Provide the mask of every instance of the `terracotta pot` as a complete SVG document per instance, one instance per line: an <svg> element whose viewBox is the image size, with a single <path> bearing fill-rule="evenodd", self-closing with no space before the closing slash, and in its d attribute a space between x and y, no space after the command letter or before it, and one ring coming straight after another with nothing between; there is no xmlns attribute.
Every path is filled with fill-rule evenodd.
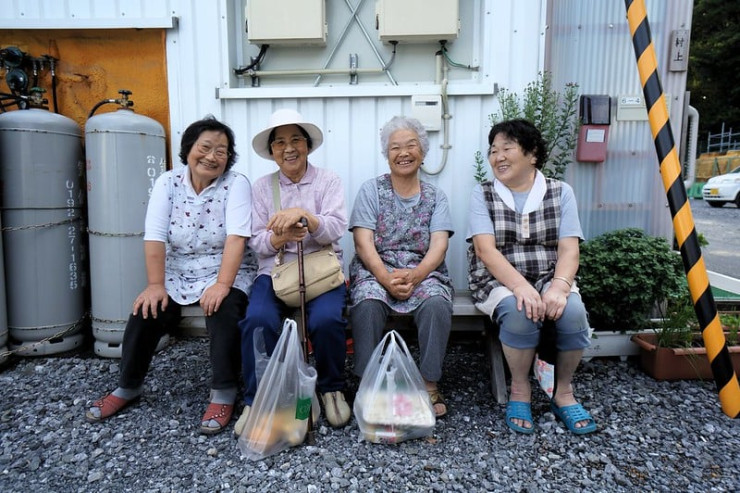
<svg viewBox="0 0 740 493"><path fill-rule="evenodd" d="M632 336L632 340L640 347L640 362L644 371L657 380L711 379L713 375L704 347L678 348L657 347L655 343L657 338L656 334L647 334L643 333ZM740 346L730 346L729 350L732 363L736 373L740 373Z"/></svg>

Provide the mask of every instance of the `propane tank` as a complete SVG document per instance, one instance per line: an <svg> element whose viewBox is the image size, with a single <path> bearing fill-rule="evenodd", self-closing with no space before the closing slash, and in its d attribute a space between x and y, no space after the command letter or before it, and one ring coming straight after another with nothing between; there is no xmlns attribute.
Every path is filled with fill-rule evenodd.
<svg viewBox="0 0 740 493"><path fill-rule="evenodd" d="M0 235L0 366L8 360L8 349L7 345L8 337L6 301L5 279L3 262L1 261L3 256L2 239L2 235Z"/></svg>
<svg viewBox="0 0 740 493"><path fill-rule="evenodd" d="M132 112L133 102L129 100L130 91L121 90L119 99L103 100L94 107L85 126L88 209L88 225L90 257L91 309L95 354L105 357L120 358L124 331L135 298L147 284L143 239L144 226L147 206L154 182L166 169L166 146L164 129L156 120ZM113 103L119 106L118 110L93 116L94 112L104 103ZM165 346L169 338L165 336L160 342L159 348Z"/></svg>
<svg viewBox="0 0 740 493"><path fill-rule="evenodd" d="M51 354L74 349L84 341L82 330L85 317L85 299L87 284L85 263L83 209L84 201L81 132L77 124L69 118L37 108L0 113L0 204L2 215L8 330L12 349L25 356Z"/></svg>

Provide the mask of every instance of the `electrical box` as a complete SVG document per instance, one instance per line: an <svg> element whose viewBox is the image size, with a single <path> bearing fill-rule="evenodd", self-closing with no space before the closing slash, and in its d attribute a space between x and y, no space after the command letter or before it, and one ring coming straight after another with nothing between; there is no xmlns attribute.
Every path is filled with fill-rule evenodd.
<svg viewBox="0 0 740 493"><path fill-rule="evenodd" d="M442 115L442 106L441 95L414 95L411 99L411 116L419 120L427 131L439 131L441 127Z"/></svg>
<svg viewBox="0 0 740 493"><path fill-rule="evenodd" d="M376 0L376 26L381 41L388 42L392 41L413 43L426 42L451 41L457 38L460 30L459 9L459 0Z"/></svg>
<svg viewBox="0 0 740 493"><path fill-rule="evenodd" d="M326 45L326 41L328 29L326 19L325 0L247 0L245 10L248 42L255 44L286 45Z"/></svg>

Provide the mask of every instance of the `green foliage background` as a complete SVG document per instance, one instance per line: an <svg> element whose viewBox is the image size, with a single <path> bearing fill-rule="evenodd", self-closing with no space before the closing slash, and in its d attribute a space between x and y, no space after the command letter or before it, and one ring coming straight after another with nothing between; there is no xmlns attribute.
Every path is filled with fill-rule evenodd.
<svg viewBox="0 0 740 493"><path fill-rule="evenodd" d="M719 132L724 121L727 130L740 131L740 85L737 81L740 64L740 2L723 0L695 0L690 41L687 90L691 91L690 104L699 110L700 139L705 139L707 132Z"/></svg>

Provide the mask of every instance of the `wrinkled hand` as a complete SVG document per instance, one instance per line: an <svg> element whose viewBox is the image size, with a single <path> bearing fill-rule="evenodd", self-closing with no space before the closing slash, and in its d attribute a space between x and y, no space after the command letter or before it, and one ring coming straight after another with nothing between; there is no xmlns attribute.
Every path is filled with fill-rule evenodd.
<svg viewBox="0 0 740 493"><path fill-rule="evenodd" d="M513 292L517 301L517 310L521 311L524 310L526 317L534 322L539 322L544 320L546 311L546 306L537 290L533 286L528 283L524 283L514 288Z"/></svg>
<svg viewBox="0 0 740 493"><path fill-rule="evenodd" d="M162 311L164 311L168 304L168 295L164 285L162 284L150 284L137 296L133 304L133 315L137 315L141 308L142 317L146 320L151 313L152 318L157 318L157 309L159 305Z"/></svg>
<svg viewBox="0 0 740 493"><path fill-rule="evenodd" d="M300 208L290 208L281 210L275 213L269 220L265 228L271 231L276 235L284 238L288 241L297 241L302 240L303 236L307 233L307 228L300 222L302 218L306 216L306 212ZM293 238L302 231L302 236L299 238ZM285 237L290 235L290 239Z"/></svg>
<svg viewBox="0 0 740 493"><path fill-rule="evenodd" d="M546 306L545 311L546 317L553 320L558 320L563 314L567 301L567 297L569 292L555 287L552 285L542 294L542 299Z"/></svg>
<svg viewBox="0 0 740 493"><path fill-rule="evenodd" d="M229 293L231 287L221 283L217 282L206 289L200 299L199 303L206 316L210 316L217 312L220 307L222 302Z"/></svg>
<svg viewBox="0 0 740 493"><path fill-rule="evenodd" d="M381 282L393 297L400 300L407 300L411 295L416 287L421 281L418 277L414 269L395 269L389 272L385 282Z"/></svg>

